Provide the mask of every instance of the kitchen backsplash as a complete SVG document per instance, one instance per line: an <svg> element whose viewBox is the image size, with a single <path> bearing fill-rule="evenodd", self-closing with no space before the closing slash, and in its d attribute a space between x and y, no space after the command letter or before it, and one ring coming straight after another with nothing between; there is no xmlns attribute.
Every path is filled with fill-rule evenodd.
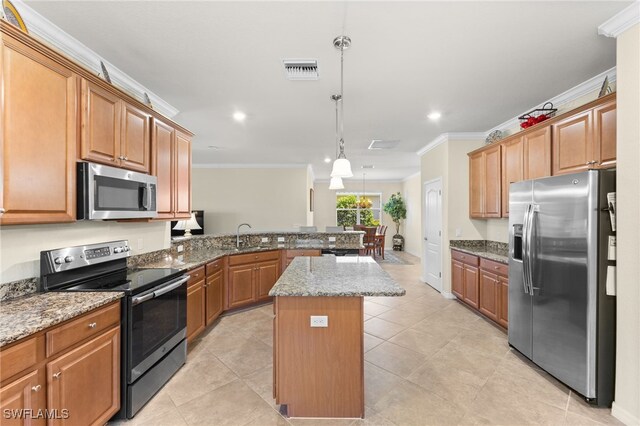
<svg viewBox="0 0 640 426"><path fill-rule="evenodd" d="M485 251L490 253L494 253L503 256L507 256L509 247L508 248L508 243L486 240L450 240L450 248L463 248L472 249L480 251Z"/></svg>

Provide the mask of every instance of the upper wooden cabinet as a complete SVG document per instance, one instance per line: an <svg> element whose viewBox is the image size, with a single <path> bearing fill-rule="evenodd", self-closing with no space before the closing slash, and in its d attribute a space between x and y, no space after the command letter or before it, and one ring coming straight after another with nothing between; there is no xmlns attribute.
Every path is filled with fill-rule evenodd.
<svg viewBox="0 0 640 426"><path fill-rule="evenodd" d="M553 175L572 173L593 169L615 167L616 163L616 100L614 94L606 102L597 104L588 109L567 117L553 124L553 136L552 140L553 152Z"/></svg>
<svg viewBox="0 0 640 426"><path fill-rule="evenodd" d="M501 189L502 185L501 170L501 145L496 145L491 148L469 155L469 179L470 195L469 199L470 213L471 217L476 218L501 217Z"/></svg>
<svg viewBox="0 0 640 426"><path fill-rule="evenodd" d="M77 133L77 106L78 78L72 71L4 33L4 22L0 49L0 139L0 149L2 156L0 163L0 225L63 222L74 222L76 215L76 187L75 172Z"/></svg>
<svg viewBox="0 0 640 426"><path fill-rule="evenodd" d="M135 107L124 102L121 98L93 83L83 79L82 84L82 106L81 159L96 162L146 173L150 171L150 115Z"/></svg>
<svg viewBox="0 0 640 426"><path fill-rule="evenodd" d="M157 177L157 197L158 219L189 218L191 213L191 141L189 136L185 133L177 131L170 125L158 119L153 118L152 123L152 151L151 174Z"/></svg>

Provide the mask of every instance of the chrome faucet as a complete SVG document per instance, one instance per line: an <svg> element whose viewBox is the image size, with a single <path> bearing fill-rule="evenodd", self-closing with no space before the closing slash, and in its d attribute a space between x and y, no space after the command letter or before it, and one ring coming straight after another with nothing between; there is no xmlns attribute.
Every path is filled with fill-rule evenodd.
<svg viewBox="0 0 640 426"><path fill-rule="evenodd" d="M250 228L251 228L251 225L247 223L241 223L237 228L237 235L236 244L236 248L240 249L240 229L242 226L246 226Z"/></svg>

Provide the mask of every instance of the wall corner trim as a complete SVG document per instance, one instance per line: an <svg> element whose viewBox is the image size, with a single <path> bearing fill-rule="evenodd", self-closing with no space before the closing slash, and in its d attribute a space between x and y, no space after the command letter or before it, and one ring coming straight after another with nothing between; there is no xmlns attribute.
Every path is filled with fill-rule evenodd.
<svg viewBox="0 0 640 426"><path fill-rule="evenodd" d="M67 33L33 9L22 0L11 0L20 13L26 23L30 34L48 44L95 74L101 73L100 61L104 62L112 82L117 87L123 90L144 103L143 95L145 91L149 96L155 110L170 118L176 116L179 110L171 105L160 97L109 62L103 57Z"/></svg>
<svg viewBox="0 0 640 426"><path fill-rule="evenodd" d="M598 28L598 34L616 38L622 33L634 25L640 23L640 0L638 0L633 3L603 23Z"/></svg>
<svg viewBox="0 0 640 426"><path fill-rule="evenodd" d="M622 422L626 425L640 425L640 418L636 417L628 411L622 408L614 401L612 404L611 412L612 416L616 418Z"/></svg>
<svg viewBox="0 0 640 426"><path fill-rule="evenodd" d="M456 296L449 292L441 292L441 296L446 299L453 300L457 299Z"/></svg>

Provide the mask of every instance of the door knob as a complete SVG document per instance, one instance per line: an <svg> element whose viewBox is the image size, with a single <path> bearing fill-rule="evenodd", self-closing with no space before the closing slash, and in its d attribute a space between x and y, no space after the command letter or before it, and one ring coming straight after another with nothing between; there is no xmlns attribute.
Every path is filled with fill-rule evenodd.
<svg viewBox="0 0 640 426"><path fill-rule="evenodd" d="M38 392L41 388L41 385L38 384L38 385L32 387L32 391L34 392Z"/></svg>
<svg viewBox="0 0 640 426"><path fill-rule="evenodd" d="M96 322L91 322L93 323L88 324L89 328L96 328L97 324Z"/></svg>
<svg viewBox="0 0 640 426"><path fill-rule="evenodd" d="M63 372L58 372L54 374L53 373L53 378L55 379L59 379L62 373Z"/></svg>

